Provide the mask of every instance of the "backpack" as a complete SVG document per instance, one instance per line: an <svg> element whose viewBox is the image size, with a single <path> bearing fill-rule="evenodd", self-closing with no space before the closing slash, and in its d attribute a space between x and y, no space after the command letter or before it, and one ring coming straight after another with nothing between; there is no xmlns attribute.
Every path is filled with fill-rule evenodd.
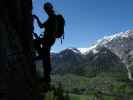
<svg viewBox="0 0 133 100"><path fill-rule="evenodd" d="M56 15L56 32L55 37L58 38L62 38L62 36L64 40L64 30L65 22L64 17L60 14L58 15Z"/></svg>

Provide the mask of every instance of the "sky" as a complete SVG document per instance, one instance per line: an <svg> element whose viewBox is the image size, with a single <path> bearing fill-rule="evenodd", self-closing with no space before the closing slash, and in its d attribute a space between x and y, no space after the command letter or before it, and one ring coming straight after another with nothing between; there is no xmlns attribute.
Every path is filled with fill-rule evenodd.
<svg viewBox="0 0 133 100"><path fill-rule="evenodd" d="M53 4L56 14L63 14L64 17L66 22L65 29L65 40L64 38L62 45L60 41L61 40L56 40L56 42L52 48L52 52L58 52L66 48L74 47L77 48L87 48L96 43L97 40L105 36L107 36L117 32L124 32L130 29L133 29L133 0L33 0L33 8L32 13L37 15L39 18L41 22L42 22L46 21L48 17L43 9L43 4L46 2L50 2ZM36 32L38 34L43 33L44 29L40 29L37 24L35 20L34 22L35 29L34 32Z"/></svg>

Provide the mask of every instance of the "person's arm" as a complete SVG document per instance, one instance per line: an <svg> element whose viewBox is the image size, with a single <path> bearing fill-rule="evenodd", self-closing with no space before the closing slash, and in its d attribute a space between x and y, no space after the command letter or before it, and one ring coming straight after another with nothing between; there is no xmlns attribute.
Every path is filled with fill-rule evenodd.
<svg viewBox="0 0 133 100"><path fill-rule="evenodd" d="M36 15L32 15L34 19L35 18L36 19L38 24L40 28L44 28L44 24L41 23L39 19Z"/></svg>

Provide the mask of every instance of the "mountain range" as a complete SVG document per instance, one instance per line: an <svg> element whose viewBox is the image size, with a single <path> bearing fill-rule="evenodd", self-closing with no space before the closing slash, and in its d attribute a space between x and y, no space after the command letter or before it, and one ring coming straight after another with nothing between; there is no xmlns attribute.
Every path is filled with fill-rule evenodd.
<svg viewBox="0 0 133 100"><path fill-rule="evenodd" d="M73 73L78 75L87 76L94 76L99 74L100 73L105 73L112 74L117 73L122 73L125 75L127 75L130 80L132 80L133 66L133 43L132 45L133 39L133 30L129 30L125 32L114 33L113 35L103 37L102 39L98 40L95 44L90 47L86 48L67 48L58 53L53 53L51 54L52 60L52 67L53 69L52 74L61 74Z"/></svg>

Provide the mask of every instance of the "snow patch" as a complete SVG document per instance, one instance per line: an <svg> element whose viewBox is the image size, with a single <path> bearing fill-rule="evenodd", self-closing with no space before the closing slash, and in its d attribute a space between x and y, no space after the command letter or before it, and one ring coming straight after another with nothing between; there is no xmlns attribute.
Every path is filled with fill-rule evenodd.
<svg viewBox="0 0 133 100"><path fill-rule="evenodd" d="M100 51L97 50L96 49L92 50L93 53L96 54Z"/></svg>
<svg viewBox="0 0 133 100"><path fill-rule="evenodd" d="M74 48L68 48L68 49L73 51L75 53L80 53L80 51L78 49Z"/></svg>
<svg viewBox="0 0 133 100"><path fill-rule="evenodd" d="M95 53L99 52L96 50L97 45L94 45L88 48L77 48L81 53L82 54L86 55L87 54L91 51L94 53Z"/></svg>
<svg viewBox="0 0 133 100"><path fill-rule="evenodd" d="M99 45L105 45L111 42L113 42L111 41L119 38L122 39L123 38L127 38L131 36L133 36L133 30L127 30L129 31L116 33L114 34L109 36L105 36L101 39L98 40L96 44Z"/></svg>

